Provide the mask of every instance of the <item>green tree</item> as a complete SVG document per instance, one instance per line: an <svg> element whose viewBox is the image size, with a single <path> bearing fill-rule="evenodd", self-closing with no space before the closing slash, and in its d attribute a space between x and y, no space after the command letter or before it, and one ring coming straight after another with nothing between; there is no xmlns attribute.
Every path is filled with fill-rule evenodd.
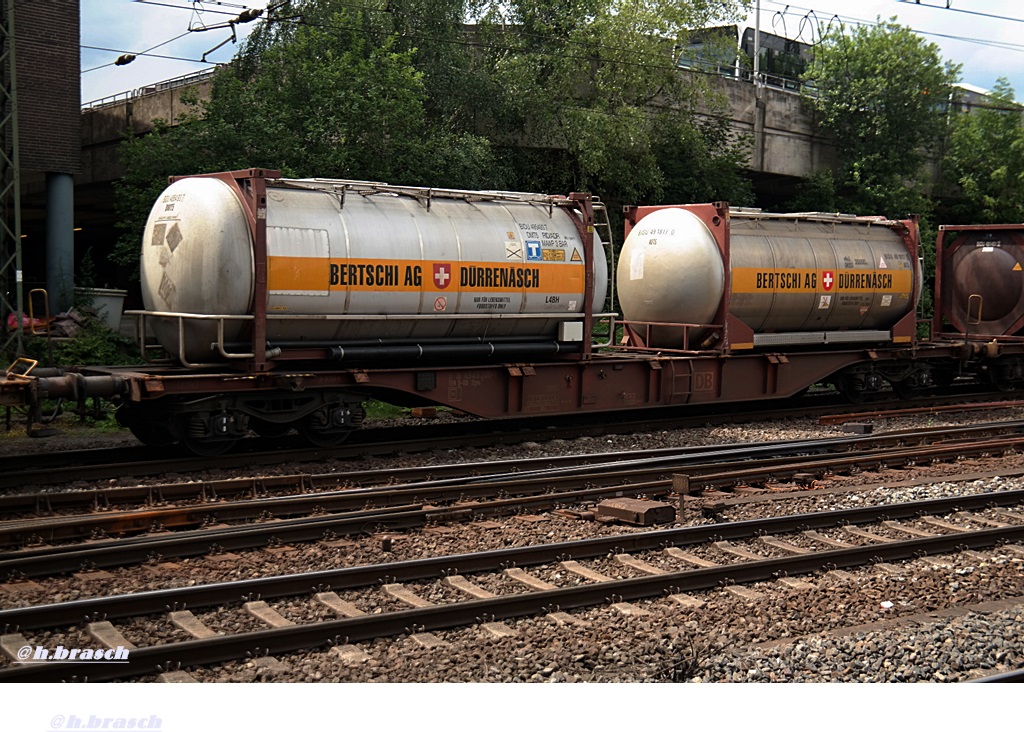
<svg viewBox="0 0 1024 732"><path fill-rule="evenodd" d="M785 210L795 212L841 212L848 209L837 193L835 177L831 170L818 170L808 177L801 180L796 188L794 197L785 205Z"/></svg>
<svg viewBox="0 0 1024 732"><path fill-rule="evenodd" d="M895 18L872 26L840 27L839 31L826 37L818 48L806 78L817 86L817 95L812 101L820 128L834 140L842 165L837 188L843 202L853 213L901 216L910 213L927 213L933 205L927 194L929 172L926 163L945 134L947 101L953 84L958 80L960 67L943 61L936 45L923 40L909 28L898 26Z"/></svg>
<svg viewBox="0 0 1024 732"><path fill-rule="evenodd" d="M354 178L415 185L552 191L590 190L615 203L726 199L742 204L751 202L750 185L738 172L744 149L731 135L724 99L709 92L704 77L679 71L678 61L691 29L738 14L739 1L579 0L553 4L543 0L445 2L441 0L291 0L257 25L232 65L215 74L210 99L195 103L178 125L159 124L151 134L122 145L127 174L117 187L125 233L117 248L117 261L132 265L137 257L139 231L167 176L254 167L280 169L285 175ZM463 26L466 17L480 20L475 27Z"/></svg>
<svg viewBox="0 0 1024 732"><path fill-rule="evenodd" d="M492 81L493 144L516 150L526 145L549 150L546 155L510 156L510 167L518 183L535 179L563 189L592 190L613 201L656 203L670 195L675 202L718 197L746 204L752 199L750 186L740 175L739 163L745 151L725 121L726 99L712 93L705 75L680 71L679 61L694 29L738 18L744 2L649 0L641 3L622 0L568 0L559 4L540 0L480 1L476 7L485 73Z"/></svg>
<svg viewBox="0 0 1024 732"><path fill-rule="evenodd" d="M335 0L296 0L278 12L290 19L260 24L247 41L234 64L216 73L209 100L198 102L174 125L159 123L151 134L124 142L121 149L127 172L116 188L124 233L115 251L115 261L132 266L137 258L138 237L150 207L169 176L254 167L279 169L288 176L352 178L455 187L493 187L501 180L487 139L459 129L448 119L432 125L424 74L413 63L418 52L389 27L390 16Z"/></svg>
<svg viewBox="0 0 1024 732"><path fill-rule="evenodd" d="M944 161L947 176L960 187L959 199L953 213L961 223L1004 223L1024 221L1024 108L1014 102L1014 92L1007 80L1000 78L990 95L991 101L956 114L948 150Z"/></svg>

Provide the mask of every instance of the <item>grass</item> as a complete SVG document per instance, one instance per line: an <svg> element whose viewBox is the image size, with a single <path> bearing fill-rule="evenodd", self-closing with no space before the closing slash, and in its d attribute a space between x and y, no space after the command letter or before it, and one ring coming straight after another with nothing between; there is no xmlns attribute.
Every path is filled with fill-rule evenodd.
<svg viewBox="0 0 1024 732"><path fill-rule="evenodd" d="M44 337L30 337L25 340L25 357L40 361L40 366L55 365L74 365L79 366L141 363L138 352L133 342L108 328L98 320L89 318L79 336L67 339L48 339ZM115 407L104 401L96 411L90 403L90 414L83 417L69 413L57 416L51 426L58 426L62 429L78 429L83 427L104 432L115 433L123 430L114 417ZM365 405L367 418L377 420L403 419L409 415L409 409L370 399ZM4 422L0 420L0 434L10 435L23 433L23 429L15 429L15 425L23 427L26 415L22 414L19 419L13 419L12 431L2 432ZM52 414L57 407L56 402L46 402L43 406L44 414ZM0 357L0 368L7 366Z"/></svg>
<svg viewBox="0 0 1024 732"><path fill-rule="evenodd" d="M400 407L373 399L365 402L366 418L379 420L390 419L398 419L406 416L408 412L407 408Z"/></svg>
<svg viewBox="0 0 1024 732"><path fill-rule="evenodd" d="M55 427L67 432L74 432L80 430L87 430L92 433L116 434L125 430L115 419L116 406L102 400L98 406L91 401L87 405L87 414L79 415L65 409L66 402L61 403L47 400L42 403L44 422L37 422L35 426ZM6 422L6 415L0 412L0 437L8 437L23 434L28 414L27 408L13 408L11 415L11 430L5 430Z"/></svg>
<svg viewBox="0 0 1024 732"><path fill-rule="evenodd" d="M43 336L27 336L24 341L24 357L39 362L40 366L80 366L142 363L133 341L112 330L95 318L87 316L79 334L72 338L50 338ZM87 405L88 413L80 416L64 410L68 402L45 401L42 405L43 416L49 420L43 425L69 431L87 429L91 432L116 433L124 431L114 418L115 406L107 402L90 401ZM0 414L0 432L6 436L24 434L24 424L27 418L27 410L18 410L12 414L12 430L3 431L6 420ZM3 353L0 357L0 368L5 368L12 361Z"/></svg>

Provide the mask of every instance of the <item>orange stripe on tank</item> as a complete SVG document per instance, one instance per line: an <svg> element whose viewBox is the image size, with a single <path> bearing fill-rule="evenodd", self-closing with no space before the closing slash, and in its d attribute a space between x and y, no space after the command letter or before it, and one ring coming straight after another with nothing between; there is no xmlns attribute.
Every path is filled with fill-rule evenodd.
<svg viewBox="0 0 1024 732"><path fill-rule="evenodd" d="M439 262L416 260L331 259L313 257L269 256L268 261L268 289L272 292L302 291L307 292L354 291L451 293L464 292L511 292L582 293L585 285L585 269L581 262Z"/></svg>

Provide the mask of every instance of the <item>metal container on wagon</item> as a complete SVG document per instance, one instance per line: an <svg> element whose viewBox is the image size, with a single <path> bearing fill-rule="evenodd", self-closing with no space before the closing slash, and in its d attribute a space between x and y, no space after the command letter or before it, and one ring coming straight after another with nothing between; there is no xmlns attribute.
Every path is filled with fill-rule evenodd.
<svg viewBox="0 0 1024 732"><path fill-rule="evenodd" d="M891 328L915 310L922 284L916 254L916 227L912 221L893 222L875 218L817 214L776 215L752 210L722 210L710 205L638 208L619 260L616 285L625 319L648 323L705 324L724 323L729 316L745 325L752 338L734 337L730 348L879 341L893 340ZM680 328L651 327L648 345L666 348L681 347ZM688 347L695 347L716 331L712 328L688 328Z"/></svg>
<svg viewBox="0 0 1024 732"><path fill-rule="evenodd" d="M936 333L945 330L947 322L957 334L984 337L1017 336L1024 332L1024 224L1003 224L995 225L941 226L937 240L936 295Z"/></svg>
<svg viewBox="0 0 1024 732"><path fill-rule="evenodd" d="M557 339L563 323L583 318L586 266L583 240L573 215L541 195L402 188L354 181L273 179L266 182L266 221L267 341L334 343L441 341L467 339ZM147 312L242 317L253 313L257 268L250 216L233 187L215 177L188 177L173 182L154 204L144 233L141 268L142 293ZM152 317L152 325L163 348L191 362L217 360L218 327L224 327L224 342L243 340L252 324L245 320L211 320ZM592 312L599 312L605 300L608 274L602 246L595 234Z"/></svg>

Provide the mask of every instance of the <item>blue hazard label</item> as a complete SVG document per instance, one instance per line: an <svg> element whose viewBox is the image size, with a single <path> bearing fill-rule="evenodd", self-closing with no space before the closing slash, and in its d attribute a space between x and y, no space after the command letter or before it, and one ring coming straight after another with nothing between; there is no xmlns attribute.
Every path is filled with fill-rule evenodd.
<svg viewBox="0 0 1024 732"><path fill-rule="evenodd" d="M527 250L527 260L542 260L542 255L541 242L533 240L528 240L525 242Z"/></svg>

